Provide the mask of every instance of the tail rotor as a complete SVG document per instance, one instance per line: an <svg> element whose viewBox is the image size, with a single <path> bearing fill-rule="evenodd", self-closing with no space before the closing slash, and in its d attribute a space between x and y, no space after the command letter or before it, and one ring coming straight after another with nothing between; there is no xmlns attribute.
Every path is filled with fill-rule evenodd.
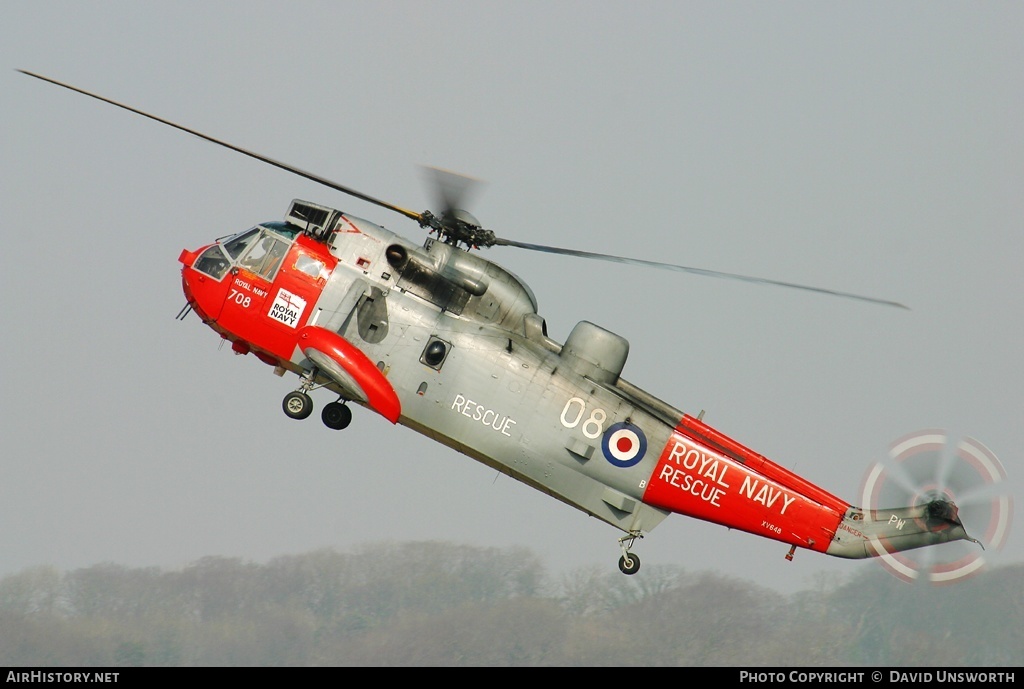
<svg viewBox="0 0 1024 689"><path fill-rule="evenodd" d="M863 481L861 504L867 509L883 509L898 505L934 505L934 519L929 518L928 529L946 528L948 516L958 520L982 544L982 548L966 539L935 547L882 554L878 559L889 572L906 581L927 581L934 585L948 584L981 572L986 564L985 555L999 551L1007 540L1012 513L1012 499L1008 491L1005 469L997 457L985 446L973 438L964 438L957 442L941 430L925 430L908 435L892 444L887 458L870 467Z"/></svg>

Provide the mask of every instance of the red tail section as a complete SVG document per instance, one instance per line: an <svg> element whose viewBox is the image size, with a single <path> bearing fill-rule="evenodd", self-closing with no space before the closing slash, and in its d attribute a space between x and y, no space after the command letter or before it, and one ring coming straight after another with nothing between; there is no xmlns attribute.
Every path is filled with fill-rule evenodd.
<svg viewBox="0 0 1024 689"><path fill-rule="evenodd" d="M684 416L670 437L648 482L643 501L654 506L802 547L824 552L828 547L849 504L843 501L691 416Z"/></svg>

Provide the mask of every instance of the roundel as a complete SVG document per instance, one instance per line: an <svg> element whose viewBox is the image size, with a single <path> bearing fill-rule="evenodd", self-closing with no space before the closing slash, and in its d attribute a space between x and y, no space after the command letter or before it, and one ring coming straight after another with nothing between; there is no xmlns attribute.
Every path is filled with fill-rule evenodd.
<svg viewBox="0 0 1024 689"><path fill-rule="evenodd" d="M609 462L615 466L625 468L633 466L640 462L644 457L647 447L647 440L643 432L639 427L623 422L619 422L609 427L602 438L602 448L604 455Z"/></svg>

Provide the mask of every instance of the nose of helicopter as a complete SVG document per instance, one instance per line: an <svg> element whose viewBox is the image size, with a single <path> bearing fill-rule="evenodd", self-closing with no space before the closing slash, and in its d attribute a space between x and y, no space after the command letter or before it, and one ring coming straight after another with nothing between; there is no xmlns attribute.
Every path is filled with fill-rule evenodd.
<svg viewBox="0 0 1024 689"><path fill-rule="evenodd" d="M188 303L206 324L216 320L223 302L225 281L216 278L218 274L222 277L227 270L228 264L218 249L213 261L207 260L204 266L200 264L216 245L194 252L184 248L177 259L182 265L182 288Z"/></svg>

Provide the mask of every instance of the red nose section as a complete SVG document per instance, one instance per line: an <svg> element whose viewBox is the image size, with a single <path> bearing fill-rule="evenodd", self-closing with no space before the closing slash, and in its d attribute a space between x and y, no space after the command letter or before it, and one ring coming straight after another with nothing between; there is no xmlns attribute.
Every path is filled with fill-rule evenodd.
<svg viewBox="0 0 1024 689"><path fill-rule="evenodd" d="M202 320L208 324L217 320L221 311L227 288L228 281L215 279L194 269L193 266L203 251L194 252L184 249L179 256L179 261L182 265L182 286L186 299Z"/></svg>

